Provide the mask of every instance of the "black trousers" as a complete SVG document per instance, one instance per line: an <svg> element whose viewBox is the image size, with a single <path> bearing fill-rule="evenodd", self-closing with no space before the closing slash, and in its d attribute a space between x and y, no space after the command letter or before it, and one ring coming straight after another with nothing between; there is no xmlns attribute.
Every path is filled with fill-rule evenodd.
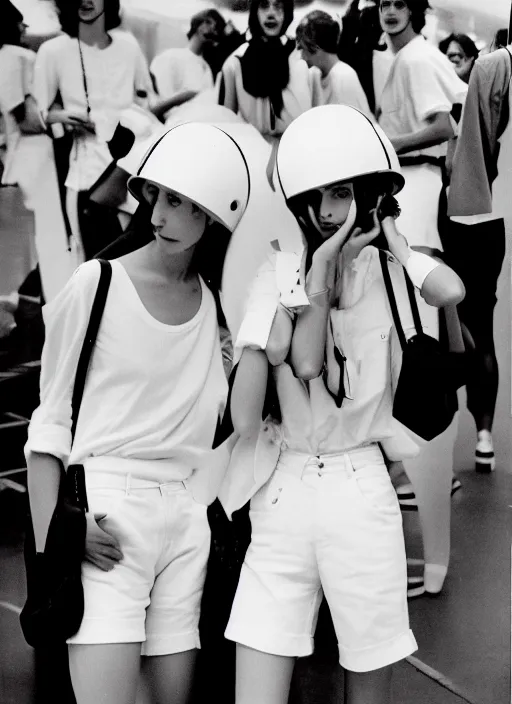
<svg viewBox="0 0 512 704"><path fill-rule="evenodd" d="M466 386L468 410L474 415L478 426L478 418L494 415L499 375L494 343L494 310L496 303L497 282L501 271L506 248L504 219L497 219L488 222L472 225L466 225L450 221L444 225L443 240L446 263L455 270L462 280L466 289L466 297L458 307L459 316L470 332L475 344L470 376Z"/></svg>

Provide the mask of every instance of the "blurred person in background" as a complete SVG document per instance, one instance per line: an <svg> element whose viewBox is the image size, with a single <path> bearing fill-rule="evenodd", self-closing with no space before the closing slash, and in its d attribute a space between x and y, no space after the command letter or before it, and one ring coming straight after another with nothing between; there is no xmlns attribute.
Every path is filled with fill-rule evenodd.
<svg viewBox="0 0 512 704"><path fill-rule="evenodd" d="M510 83L512 71L512 57L509 48L504 47L471 62L471 70L467 78L469 90L449 166L451 177L448 199L450 217L446 219L443 242L448 260L463 280L467 291L466 299L458 307L461 320L467 327L474 341L466 387L468 409L474 418L477 434L475 453L475 470L480 473L488 473L494 470L496 463L492 433L499 382L499 371L494 342L494 312L498 282L506 252L506 230L504 217L508 218L511 163ZM449 52L456 45L454 40L449 46Z"/></svg>
<svg viewBox="0 0 512 704"><path fill-rule="evenodd" d="M439 207L444 181L444 164L448 143L455 135L452 113L454 105L463 101L467 90L466 84L458 78L452 65L442 53L422 36L429 4L427 0L379 0L379 18L386 42L393 57L378 100L378 121L398 153L406 186L398 197L401 213L397 224L413 249L432 255L442 255L443 248L439 232ZM404 462L405 474L400 474L400 466L391 469L402 509L418 509L423 538L424 561L421 565L422 575L409 576L409 597L440 592L447 573L450 555L451 492L455 488L453 474L453 454L458 422L457 414L449 428L429 443L417 457ZM449 340L455 339L463 351L462 333L455 309L445 309L440 321Z"/></svg>
<svg viewBox="0 0 512 704"><path fill-rule="evenodd" d="M211 67L205 58L205 53L208 48L212 48L219 43L223 35L226 24L220 13L214 9L208 9L193 16L188 34L188 46L184 48L171 48L156 56L151 63L150 70L154 85L160 99L152 108L155 115L164 121L168 117L171 110L191 100L204 91L213 91L214 85L214 79Z"/></svg>
<svg viewBox="0 0 512 704"><path fill-rule="evenodd" d="M469 83L469 78L475 62L479 55L479 50L471 38L465 34L451 34L439 43L439 48L453 64L458 77L466 83Z"/></svg>
<svg viewBox="0 0 512 704"><path fill-rule="evenodd" d="M56 0L60 21L64 34L44 43L38 52L35 69L35 95L47 125L61 126L73 135L66 181L66 208L72 233L71 244L75 265L96 254L89 245L88 236L95 243L98 233L114 230L117 223L91 222L84 214L88 191L113 160L113 137L117 134L122 112L138 101L145 101L152 92L152 85L146 61L138 44L132 37L109 32L120 25L120 0Z"/></svg>
<svg viewBox="0 0 512 704"><path fill-rule="evenodd" d="M3 116L6 141L6 151L2 185L18 186L21 191L25 207L34 213L34 237L29 240L29 258L27 274L38 265L40 275L39 292L49 302L65 283L72 271L69 255L67 251L67 233L61 209L57 174L53 157L52 142L48 136L35 99L34 70L37 54L21 45L26 26L21 13L9 0L0 0L0 15L2 19L0 31L0 111Z"/></svg>
<svg viewBox="0 0 512 704"><path fill-rule="evenodd" d="M382 40L383 32L380 24L378 4L373 0L353 0L347 12L343 18L342 27L338 49L338 57L355 69L368 101L372 113L376 114L377 104L377 88L382 82L379 78L380 63L384 62L384 68L388 68L392 60L392 55L387 46ZM388 57L388 61L383 60Z"/></svg>
<svg viewBox="0 0 512 704"><path fill-rule="evenodd" d="M222 68L218 81L219 103L239 114L267 139L279 138L290 123L303 112L311 108L311 92L307 65L292 55L295 47L295 42L286 38L286 32L294 18L294 0L251 0L249 12L249 23L250 39L229 57Z"/></svg>
<svg viewBox="0 0 512 704"><path fill-rule="evenodd" d="M331 15L322 11L313 11L302 20L297 29L296 40L302 58L307 64L313 76L313 94L312 99L313 107L329 104L343 104L352 106L367 114L371 113L368 102L355 70L346 63L339 60L337 54L340 32L340 25Z"/></svg>
<svg viewBox="0 0 512 704"><path fill-rule="evenodd" d="M220 71L224 63L231 54L246 41L245 34L237 30L232 21L228 20L225 25L223 33L220 37L218 42L205 46L204 53L204 57L208 63L215 79Z"/></svg>

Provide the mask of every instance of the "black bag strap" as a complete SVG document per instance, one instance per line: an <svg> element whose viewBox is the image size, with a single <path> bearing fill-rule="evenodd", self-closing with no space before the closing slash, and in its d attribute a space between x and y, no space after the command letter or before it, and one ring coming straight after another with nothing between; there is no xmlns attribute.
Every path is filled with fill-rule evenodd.
<svg viewBox="0 0 512 704"><path fill-rule="evenodd" d="M87 115L90 116L91 109L89 99L88 85L87 78L83 56L82 48L80 39L78 39L78 44L81 66L81 70L82 74L83 84L86 101L87 111Z"/></svg>
<svg viewBox="0 0 512 704"><path fill-rule="evenodd" d="M102 259L98 259L101 268L99 281L92 307L89 321L79 359L76 373L72 397L72 424L71 428L72 442L73 443L75 435L79 412L83 396L87 374L92 354L106 303L112 275L112 268L110 262Z"/></svg>
<svg viewBox="0 0 512 704"><path fill-rule="evenodd" d="M384 281L393 318L402 349L404 350L407 344L407 340L401 322L397 303L393 288L388 266L387 254L383 250L379 250L379 255ZM404 268L404 274L415 327L417 334L421 334L423 330L415 293L413 284Z"/></svg>

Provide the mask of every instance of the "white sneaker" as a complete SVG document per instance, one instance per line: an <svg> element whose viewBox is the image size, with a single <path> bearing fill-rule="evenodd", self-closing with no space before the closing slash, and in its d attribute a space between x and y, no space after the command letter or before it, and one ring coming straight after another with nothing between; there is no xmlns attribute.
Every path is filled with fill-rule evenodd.
<svg viewBox="0 0 512 704"><path fill-rule="evenodd" d="M485 430L479 432L475 453L475 470L479 473L490 473L495 470L495 456L493 446L492 436L490 432Z"/></svg>

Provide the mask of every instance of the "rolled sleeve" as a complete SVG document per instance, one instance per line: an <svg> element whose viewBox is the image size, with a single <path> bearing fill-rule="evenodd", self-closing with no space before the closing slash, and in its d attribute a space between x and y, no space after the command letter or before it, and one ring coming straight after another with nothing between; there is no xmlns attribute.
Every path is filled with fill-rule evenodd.
<svg viewBox="0 0 512 704"><path fill-rule="evenodd" d="M259 270L250 288L244 316L235 344L235 363L240 357L242 350L246 347L265 350L280 299L280 292L277 284L276 269L276 253L272 252Z"/></svg>
<svg viewBox="0 0 512 704"><path fill-rule="evenodd" d="M34 412L29 426L27 442L24 449L27 461L32 452L48 454L57 457L66 466L71 448L71 401L78 362L100 273L100 267L98 261L91 261L79 267L66 286L54 300L43 308L43 314L45 325L45 342L41 360L40 405Z"/></svg>

